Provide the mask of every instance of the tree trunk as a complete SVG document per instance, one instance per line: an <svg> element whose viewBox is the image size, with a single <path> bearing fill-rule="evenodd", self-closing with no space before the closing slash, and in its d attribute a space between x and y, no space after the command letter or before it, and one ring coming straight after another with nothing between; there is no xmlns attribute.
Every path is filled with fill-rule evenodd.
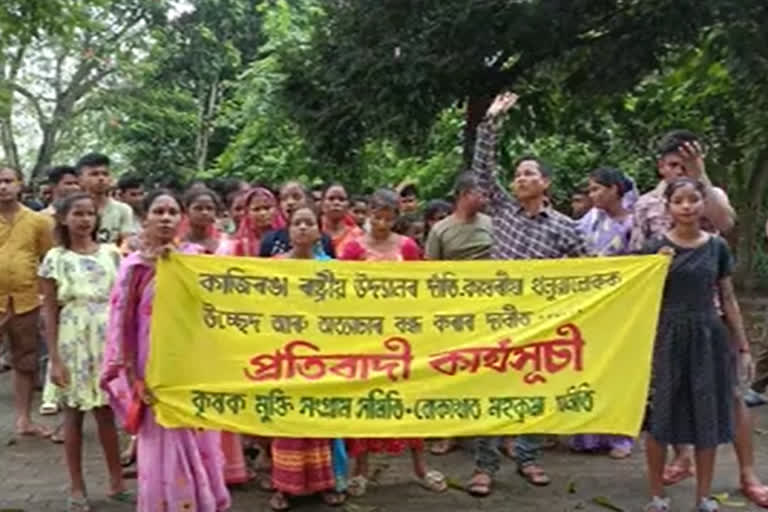
<svg viewBox="0 0 768 512"><path fill-rule="evenodd" d="M32 170L30 179L33 181L37 178L43 176L46 171L51 165L56 148L56 141L58 134L58 126L55 124L41 124L42 136L42 140L38 150L36 161Z"/></svg>
<svg viewBox="0 0 768 512"><path fill-rule="evenodd" d="M475 146L477 128L484 118L487 111L493 100L493 96L488 95L472 96L468 99L466 113L464 131L463 158L465 169L469 169L471 167Z"/></svg>
<svg viewBox="0 0 768 512"><path fill-rule="evenodd" d="M218 105L219 85L219 81L217 77L211 85L205 98L201 98L200 113L200 122L196 147L196 167L199 172L206 170L211 132L211 125L214 119Z"/></svg>

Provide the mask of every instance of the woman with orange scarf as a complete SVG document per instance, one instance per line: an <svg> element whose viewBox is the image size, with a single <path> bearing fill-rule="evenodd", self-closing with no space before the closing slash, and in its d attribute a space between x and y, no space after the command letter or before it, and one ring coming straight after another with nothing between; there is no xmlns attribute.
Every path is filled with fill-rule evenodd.
<svg viewBox="0 0 768 512"><path fill-rule="evenodd" d="M219 248L218 254L236 256L259 257L262 238L267 232L285 227L285 222L277 207L277 201L273 193L262 187L256 187L247 192L244 199L245 213L234 235L228 240L222 241Z"/></svg>

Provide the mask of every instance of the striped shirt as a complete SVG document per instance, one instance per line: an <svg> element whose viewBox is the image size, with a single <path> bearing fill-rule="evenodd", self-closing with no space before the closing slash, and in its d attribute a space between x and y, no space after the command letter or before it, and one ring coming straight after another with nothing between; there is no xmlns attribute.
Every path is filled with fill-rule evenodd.
<svg viewBox="0 0 768 512"><path fill-rule="evenodd" d="M489 194L490 202L490 213L493 219L493 224L491 258L499 260L539 259L554 259L566 257L580 257L588 254L585 241L575 221L547 206L534 215L529 215L498 180L496 169L497 128L492 121L485 121L479 125L472 167L472 171Z"/></svg>

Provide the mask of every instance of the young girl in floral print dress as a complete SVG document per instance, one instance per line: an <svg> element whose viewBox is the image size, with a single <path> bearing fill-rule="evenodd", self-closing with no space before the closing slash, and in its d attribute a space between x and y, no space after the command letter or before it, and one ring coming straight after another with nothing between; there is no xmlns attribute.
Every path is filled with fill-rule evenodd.
<svg viewBox="0 0 768 512"><path fill-rule="evenodd" d="M84 413L92 412L96 421L100 439L109 471L108 497L114 501L133 502L135 497L124 489L117 434L113 413L99 385L100 373L106 340L107 314L110 291L115 280L120 258L116 246L96 243L97 218L95 205L88 194L76 194L64 200L57 210L56 227L57 246L48 252L39 270L44 294L44 309L47 341L51 365L51 381L61 389L60 397L64 410L64 433L66 460L71 482L68 510L74 512L88 511L89 507L82 467L82 434Z"/></svg>

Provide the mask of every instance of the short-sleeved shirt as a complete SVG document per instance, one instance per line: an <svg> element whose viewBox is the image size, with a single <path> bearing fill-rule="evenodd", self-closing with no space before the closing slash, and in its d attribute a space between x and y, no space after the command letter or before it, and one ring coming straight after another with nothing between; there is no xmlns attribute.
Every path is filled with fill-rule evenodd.
<svg viewBox="0 0 768 512"><path fill-rule="evenodd" d="M0 312L5 312L10 297L15 314L23 314L36 309L40 304L37 270L41 260L53 244L53 227L51 218L32 211L22 205L10 221L3 216L0 216Z"/></svg>
<svg viewBox="0 0 768 512"><path fill-rule="evenodd" d="M670 240L667 235L655 237L646 242L643 252L655 255L663 246L671 247L675 252L667 277L664 291L663 310L703 312L711 311L720 314L712 298L713 292L720 280L731 275L732 269L732 259L727 243L718 235L711 235L709 240L697 248L682 247Z"/></svg>
<svg viewBox="0 0 768 512"><path fill-rule="evenodd" d="M117 243L120 239L121 235L131 234L135 234L134 213L132 209L127 204L108 198L104 208L99 213L99 227L97 235L98 241L102 243Z"/></svg>
<svg viewBox="0 0 768 512"><path fill-rule="evenodd" d="M490 216L479 214L470 222L465 222L454 215L450 215L433 226L428 236L425 249L425 258L431 260L475 260L490 259L492 242L493 225Z"/></svg>
<svg viewBox="0 0 768 512"><path fill-rule="evenodd" d="M261 243L259 257L272 257L289 252L292 248L290 240L289 232L287 228L270 231L263 236ZM322 234L320 242L324 253L331 258L336 258L336 253L332 241L326 234Z"/></svg>

